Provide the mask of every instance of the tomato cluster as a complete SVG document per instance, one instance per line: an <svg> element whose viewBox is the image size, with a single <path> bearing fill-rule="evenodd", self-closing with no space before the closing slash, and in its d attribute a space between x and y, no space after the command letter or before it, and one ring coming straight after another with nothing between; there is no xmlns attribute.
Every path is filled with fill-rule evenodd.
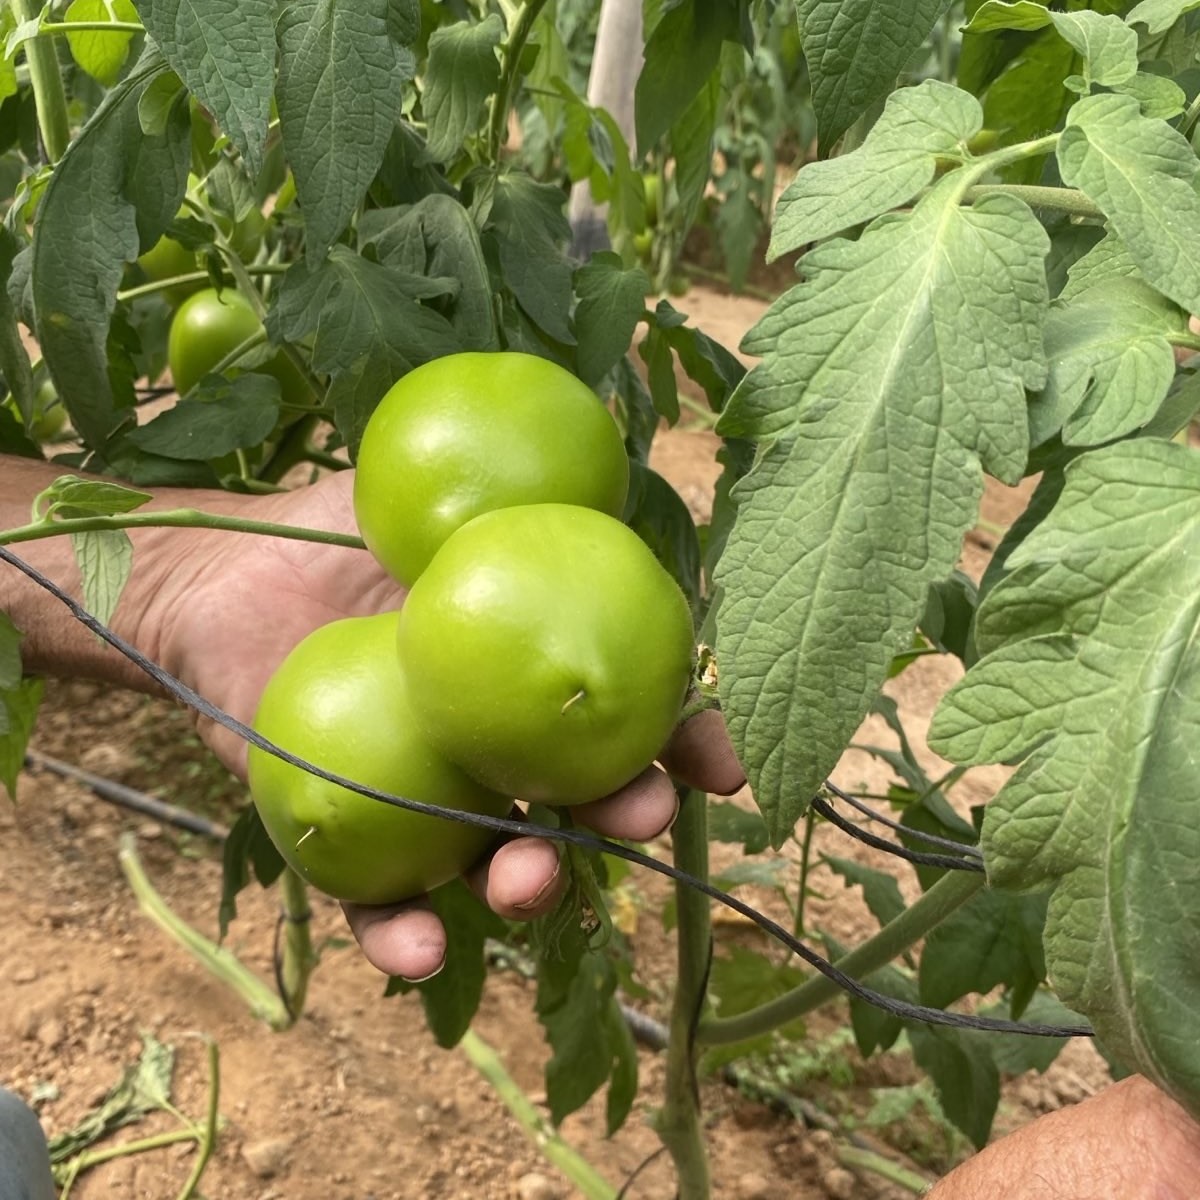
<svg viewBox="0 0 1200 1200"><path fill-rule="evenodd" d="M255 722L258 731L283 748L333 773L417 800L468 811L505 814L514 798L551 804L580 804L616 791L650 764L677 722L691 672L694 644L691 611L680 589L643 542L622 521L629 469L617 425L594 394L566 371L533 355L466 353L439 359L408 374L384 397L364 431L355 478L355 513L367 546L409 591L400 612L340 621L318 630L297 647L268 684ZM345 900L381 904L409 898L462 873L485 849L483 830L382 805L252 747L249 766L252 796L269 833L288 863L319 889Z"/></svg>

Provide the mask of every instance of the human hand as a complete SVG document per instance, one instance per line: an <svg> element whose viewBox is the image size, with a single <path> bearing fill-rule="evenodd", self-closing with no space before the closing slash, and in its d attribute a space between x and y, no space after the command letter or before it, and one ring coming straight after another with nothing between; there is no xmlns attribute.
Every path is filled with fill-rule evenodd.
<svg viewBox="0 0 1200 1200"><path fill-rule="evenodd" d="M1092 1200L1192 1200L1200 1177L1200 1126L1176 1102L1141 1076L1127 1078L1077 1105L1048 1114L984 1149L941 1181L929 1195L929 1200Z"/></svg>
<svg viewBox="0 0 1200 1200"><path fill-rule="evenodd" d="M142 649L197 691L246 724L252 720L262 688L292 647L316 627L343 617L368 615L400 606L404 593L368 554L356 550L224 532L189 530L154 548L157 585L140 624ZM444 959L447 934L427 904L420 900L389 907L345 906L348 920L368 960L383 972L417 980L435 973ZM544 839L531 837L508 840L467 876L473 891L502 917L517 920L534 918L553 907L564 885L556 847ZM342 472L311 486L269 496L212 495L196 504L210 511L330 531L354 531L351 472ZM665 771L652 766L614 795L572 809L575 820L602 835L641 841L659 835L674 819L677 801L673 784ZM662 764L683 782L714 792L734 792L745 779L718 713L706 711L683 724L662 754ZM245 778L246 746L237 735L201 717L199 733L232 771Z"/></svg>

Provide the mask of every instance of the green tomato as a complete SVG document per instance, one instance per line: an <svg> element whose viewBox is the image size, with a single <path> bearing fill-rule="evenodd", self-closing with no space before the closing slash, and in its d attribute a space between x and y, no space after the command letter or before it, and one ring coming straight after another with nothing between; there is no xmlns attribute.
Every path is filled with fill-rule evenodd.
<svg viewBox="0 0 1200 1200"><path fill-rule="evenodd" d="M240 345L264 329L250 301L233 287L221 290L207 288L189 297L174 313L168 335L168 365L178 393L182 396ZM270 375L279 380L283 401L293 403L307 403L311 398L305 379L284 352L280 351L265 363L252 369Z"/></svg>
<svg viewBox="0 0 1200 1200"><path fill-rule="evenodd" d="M562 367L532 354L506 353L459 353L431 361L401 378L382 399L365 428L357 458L354 494L355 511L362 536L377 559L404 585L413 583L451 533L479 514L507 506L545 502L573 503L617 516L623 512L629 481L628 459L615 420L591 390Z"/></svg>
<svg viewBox="0 0 1200 1200"><path fill-rule="evenodd" d="M138 258L137 262L148 282L157 282L199 270L196 255L178 242L164 235L147 251ZM190 296L206 286L203 280L190 283L181 283L162 289L161 293L170 307L175 308Z"/></svg>
<svg viewBox="0 0 1200 1200"><path fill-rule="evenodd" d="M477 781L507 795L550 804L574 804L603 797L630 781L655 759L678 721L692 670L694 639L690 609L678 586L636 534L614 518L577 505L545 504L502 509L480 516L451 535L409 593L400 616L398 639L401 661L421 704L415 716L429 740Z"/></svg>
<svg viewBox="0 0 1200 1200"><path fill-rule="evenodd" d="M642 179L645 202L646 221L648 226L656 225L661 215L661 181L657 173L648 172L642 174Z"/></svg>
<svg viewBox="0 0 1200 1200"><path fill-rule="evenodd" d="M38 443L46 443L54 440L65 428L67 417L65 408L59 401L58 394L51 380L47 379L38 388L35 394L33 420L28 432ZM14 398L10 396L3 402L6 408L23 423L22 416Z"/></svg>
<svg viewBox="0 0 1200 1200"><path fill-rule="evenodd" d="M411 799L494 816L508 815L512 801L474 783L429 745L417 731L414 704L395 652L398 613L343 619L321 627L304 639L275 672L263 693L254 724L256 731L281 748L344 778ZM285 861L314 887L336 898L363 904L387 904L412 898L459 875L481 856L493 835L480 828L411 812L334 785L251 745L248 762L251 795L267 831Z"/></svg>

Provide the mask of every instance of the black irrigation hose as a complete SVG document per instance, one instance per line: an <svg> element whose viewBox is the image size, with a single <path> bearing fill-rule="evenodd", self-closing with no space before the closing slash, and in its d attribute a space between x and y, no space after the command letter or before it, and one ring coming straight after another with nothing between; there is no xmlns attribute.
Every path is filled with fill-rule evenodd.
<svg viewBox="0 0 1200 1200"><path fill-rule="evenodd" d="M932 834L906 826L902 823L886 816L851 794L846 792L827 780L823 786L825 790L865 815L871 820L882 824L901 834L905 834L914 839L971 857L982 860L983 856L982 851L977 846Z"/></svg>
<svg viewBox="0 0 1200 1200"><path fill-rule="evenodd" d="M750 920L844 991L899 1018L935 1025L1057 1038L1095 1036L1090 1026L1059 1026L958 1014L897 1000L862 985L793 936L788 930L742 901L707 882L620 843L595 837L572 828L552 829L506 819L442 808L380 791L321 768L287 752L199 695L115 634L51 580L2 545L0 557L65 605L75 618L186 705L282 761L357 794L418 813L517 836L536 836L609 854L658 873L702 893Z"/></svg>
<svg viewBox="0 0 1200 1200"><path fill-rule="evenodd" d="M985 869L982 863L976 859L914 851L871 833L838 814L825 800L818 796L810 802L813 810L848 835L864 843L915 864L941 868L973 871L983 873Z"/></svg>

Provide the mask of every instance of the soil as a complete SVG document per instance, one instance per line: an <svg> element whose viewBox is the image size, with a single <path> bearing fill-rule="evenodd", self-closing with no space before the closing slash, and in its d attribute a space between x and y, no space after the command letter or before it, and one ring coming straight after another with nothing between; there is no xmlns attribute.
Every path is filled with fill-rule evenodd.
<svg viewBox="0 0 1200 1200"><path fill-rule="evenodd" d="M315 941L324 948L301 1020L287 1033L271 1034L232 993L141 914L116 861L119 836L132 831L145 869L176 912L208 936L215 936L221 871L219 852L206 842L100 802L84 787L44 772L24 774L16 807L0 802L0 910L6 914L4 968L0 975L0 1081L34 1102L50 1135L74 1127L137 1058L145 1032L177 1048L172 1104L194 1121L204 1117L210 1084L205 1042L216 1042L220 1056L220 1134L199 1191L230 1200L565 1200L578 1194L539 1152L463 1054L435 1046L416 995L383 998L383 980L352 947L336 903L313 895ZM880 1089L902 1089L920 1079L908 1055L896 1051L862 1063L847 1035L845 1005L839 1001L809 1020L806 1097L847 1132L835 1135L770 1110L713 1078L701 1085L716 1198L730 1200L772 1197L895 1199L910 1193L838 1163L849 1131L931 1181L966 1151L938 1125L917 1115L873 1131L862 1123ZM212 765L182 712L167 704L82 683L50 684L33 747L220 819L245 801L241 787ZM606 1140L602 1099L565 1121L561 1134L617 1188L659 1148L649 1121L662 1090L663 1062L651 1050L641 1051L641 1099L622 1131ZM534 1102L544 1106L542 1071L547 1054L534 1013L532 985L511 971L490 976L475 1028ZM1075 1041L1046 1074L1006 1082L996 1134L1103 1087L1108 1069L1090 1047ZM107 1162L81 1175L71 1193L79 1200L174 1197L193 1168L195 1149L188 1143ZM672 971L671 942L659 919L667 891L659 877L639 877L628 913L638 972L651 991L638 1007L664 1021ZM701 518L711 502L717 439L701 428L664 433L654 460ZM265 979L270 979L278 896L253 886L243 893L227 946ZM890 685L915 746L936 772L922 741L935 703L956 673L952 661L923 659ZM808 920L843 943L855 943L876 928L858 895L822 869ZM707 332L732 347L763 310L761 302L696 289L675 303ZM835 774L842 784L882 789L889 775L874 758L853 751ZM987 529L1010 522L1025 501L1025 491L992 488L983 509ZM661 1156L637 1176L629 1198L674 1195L669 1165ZM820 825L817 849L887 867L884 857ZM1001 780L1000 772L973 772L957 793L963 807L985 800ZM766 947L755 929L717 913L717 942ZM176 1118L157 1113L111 1137L105 1147L177 1127ZM963 566L977 575L993 545L989 534L977 530L966 548ZM871 721L859 741L894 745L882 723ZM766 910L779 910L774 894L747 889L745 897ZM734 849L715 846L716 866L733 861ZM901 884L911 899L916 884L905 867Z"/></svg>

